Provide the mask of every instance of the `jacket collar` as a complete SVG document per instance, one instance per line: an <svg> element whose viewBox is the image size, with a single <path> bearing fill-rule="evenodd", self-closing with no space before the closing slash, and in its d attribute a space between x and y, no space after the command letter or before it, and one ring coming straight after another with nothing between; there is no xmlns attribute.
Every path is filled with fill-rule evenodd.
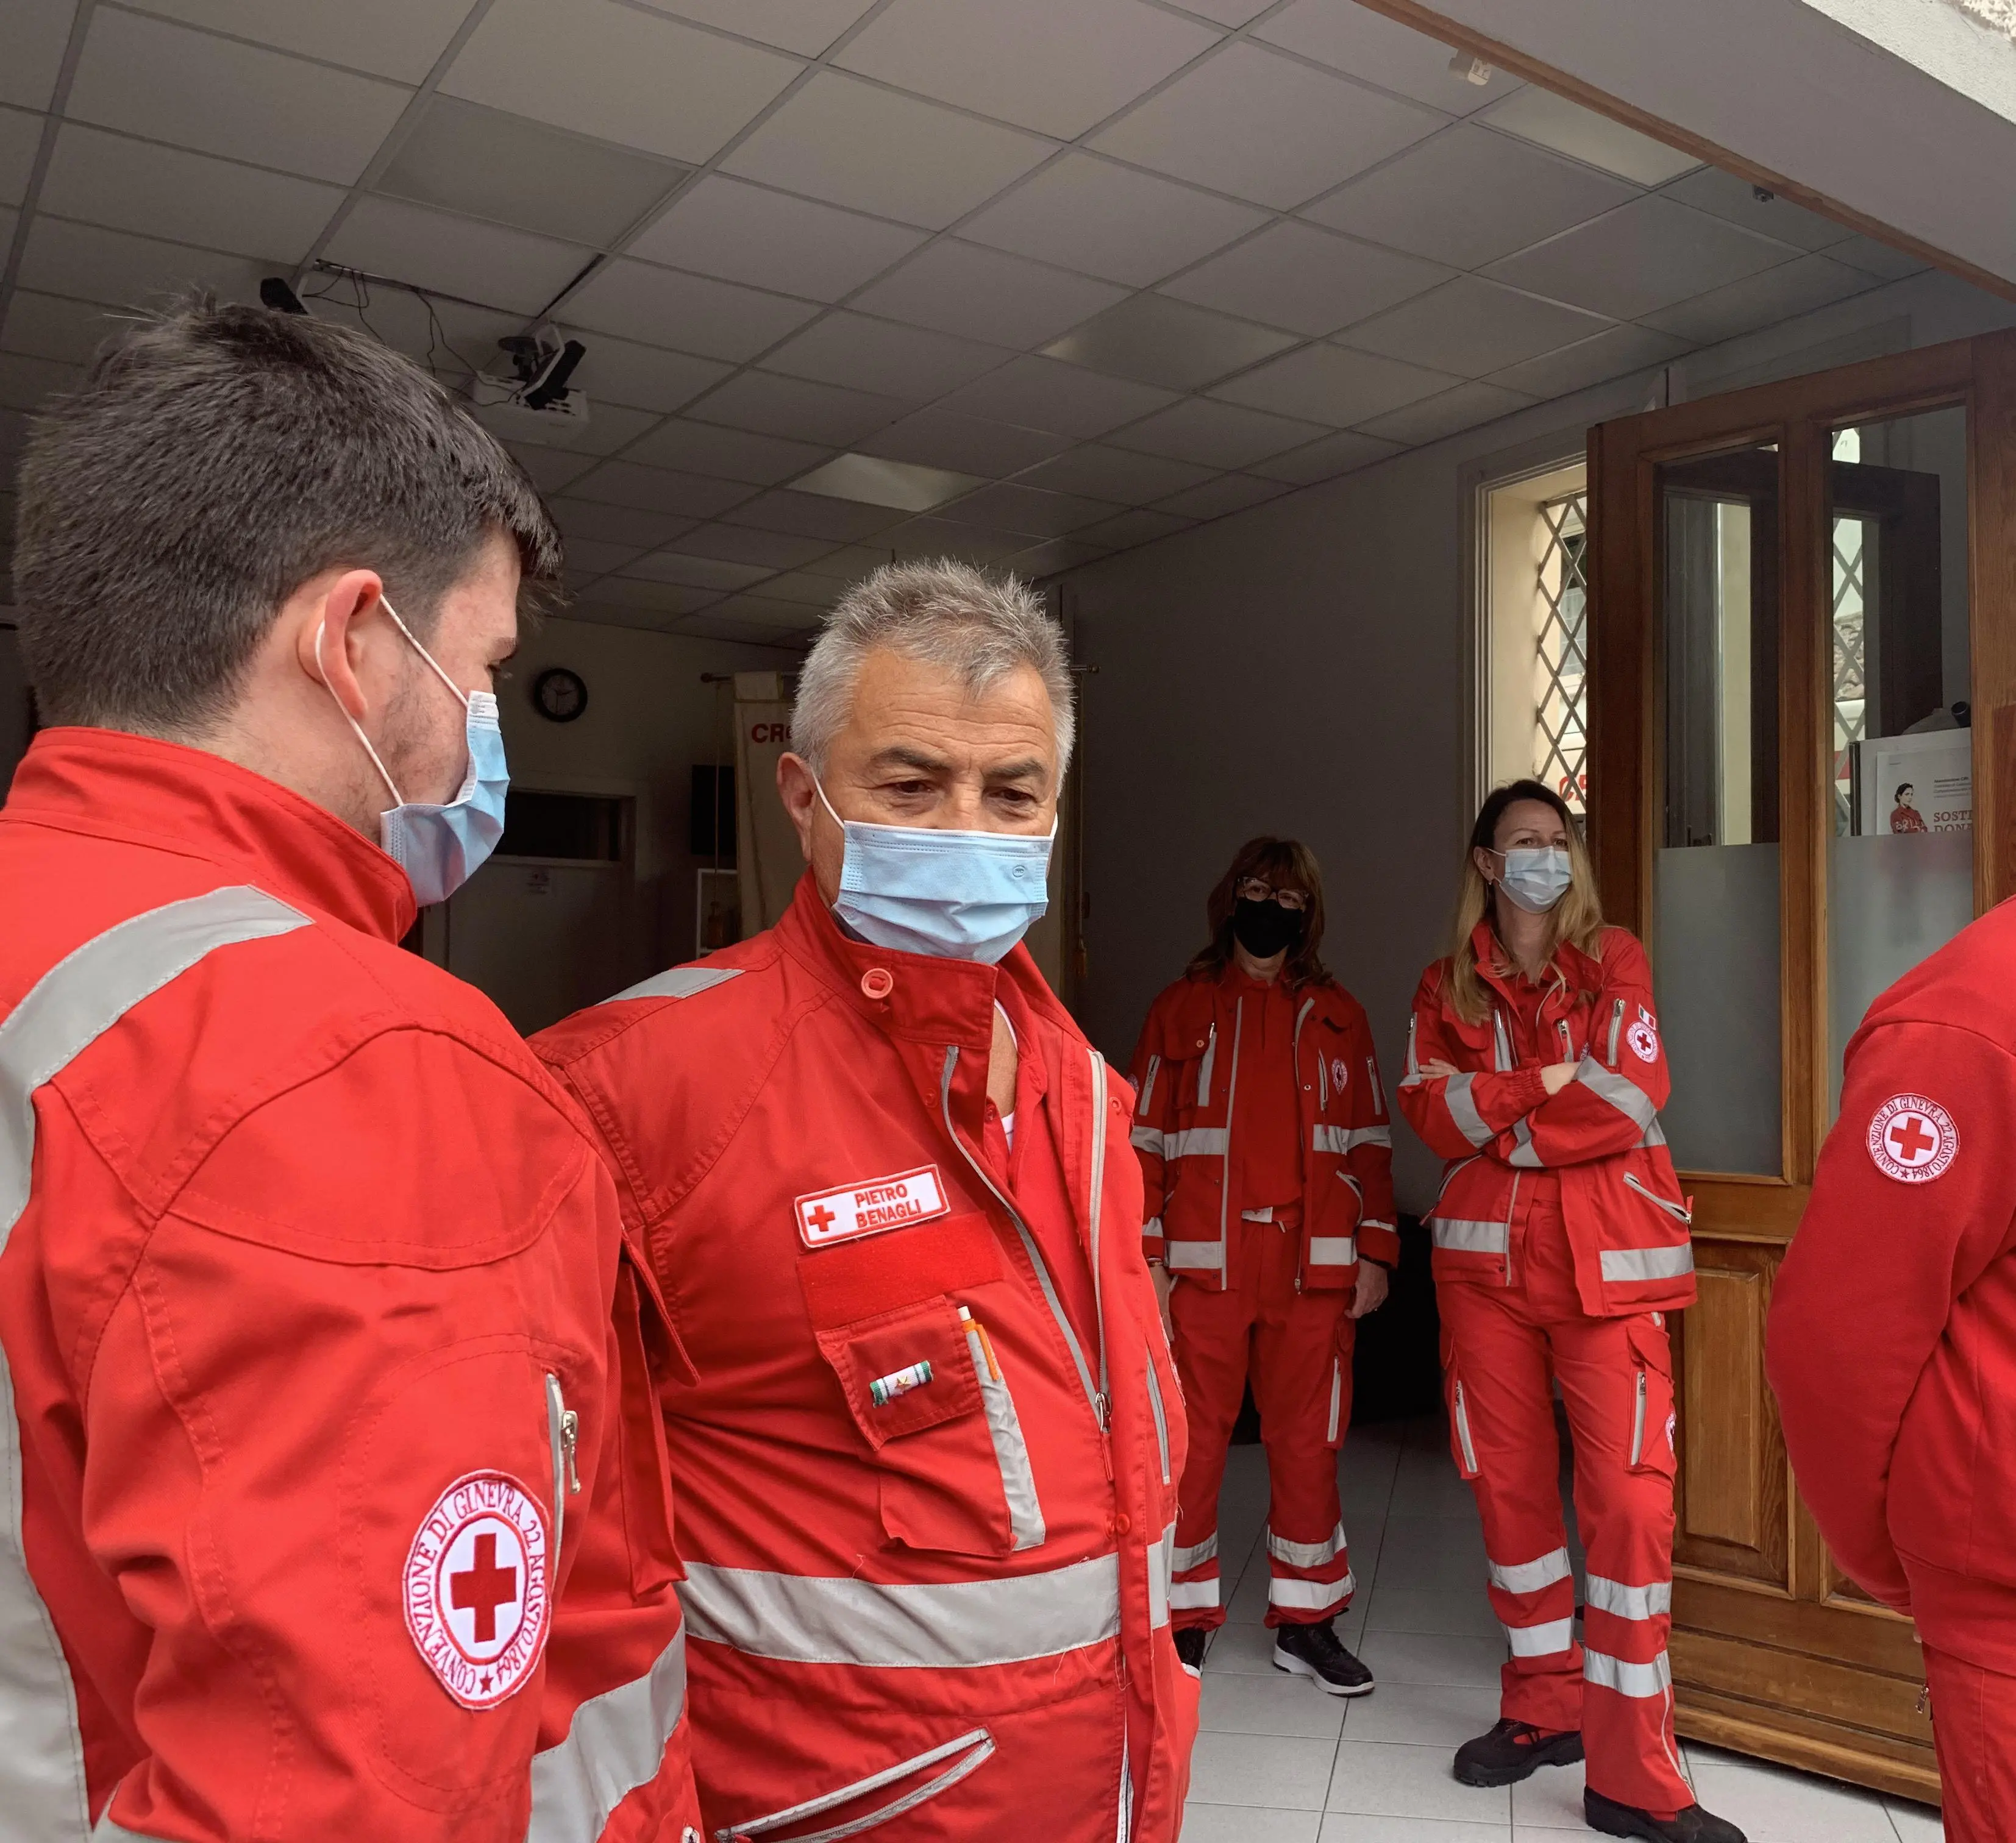
<svg viewBox="0 0 2016 1843"><path fill-rule="evenodd" d="M411 926L418 911L409 878L393 859L334 814L286 788L207 751L151 738L98 728L63 726L40 732L16 770L5 810L8 818L146 846L211 864L282 900L299 902L379 939L397 942Z"/></svg>
<svg viewBox="0 0 2016 1843"><path fill-rule="evenodd" d="M1477 924L1471 938L1478 977L1507 1000L1515 1001L1520 975L1515 972L1508 977L1496 970L1501 947L1488 915ZM1593 990L1600 983L1600 963L1565 940L1557 945L1550 965L1572 990ZM1540 984L1545 986L1550 983L1544 972Z"/></svg>

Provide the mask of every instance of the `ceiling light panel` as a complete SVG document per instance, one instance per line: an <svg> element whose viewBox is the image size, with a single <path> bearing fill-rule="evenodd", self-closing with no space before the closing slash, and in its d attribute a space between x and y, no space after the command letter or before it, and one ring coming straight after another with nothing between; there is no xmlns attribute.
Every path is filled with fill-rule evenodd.
<svg viewBox="0 0 2016 1843"><path fill-rule="evenodd" d="M108 7L94 11L65 109L67 117L149 138L340 184L355 183L402 112L412 93L405 88Z"/></svg>
<svg viewBox="0 0 2016 1843"><path fill-rule="evenodd" d="M1447 121L1447 117L1355 84L1244 41L1234 41L1094 138L1093 146L1122 159L1277 208L1291 208L1423 138Z"/></svg>
<svg viewBox="0 0 2016 1843"><path fill-rule="evenodd" d="M1298 0L1256 27L1253 37L1293 51L1362 81L1420 101L1451 115L1466 115L1518 88L1517 79L1495 70L1484 85L1472 84L1452 65L1457 61L1451 47L1356 4L1355 0Z"/></svg>
<svg viewBox="0 0 2016 1843"><path fill-rule="evenodd" d="M887 428L862 445L866 454L989 479L1013 475L1058 454L1068 447L1070 438L934 408L920 410Z"/></svg>
<svg viewBox="0 0 2016 1843"><path fill-rule="evenodd" d="M561 311L566 320L581 327L737 363L745 362L808 322L819 310L809 304L707 278L694 276L621 257L605 264L567 298Z"/></svg>
<svg viewBox="0 0 2016 1843"><path fill-rule="evenodd" d="M924 241L923 232L716 174L706 174L628 246L632 256L711 276L824 301L836 301L903 258Z"/></svg>
<svg viewBox="0 0 2016 1843"><path fill-rule="evenodd" d="M639 441L629 457L645 463L765 485L776 484L807 471L828 457L828 447L681 418L671 418Z"/></svg>
<svg viewBox="0 0 2016 1843"><path fill-rule="evenodd" d="M1049 432L1082 437L1096 436L1174 401L1176 393L1035 356L1016 358L948 397L935 407Z"/></svg>
<svg viewBox="0 0 2016 1843"><path fill-rule="evenodd" d="M1366 351L1470 377L1478 377L1601 332L1609 324L1602 317L1465 275L1399 307L1353 326L1340 336L1340 343Z"/></svg>
<svg viewBox="0 0 2016 1843"><path fill-rule="evenodd" d="M148 11L224 34L412 84L421 84L469 13L469 0L346 0L339 6L324 0L149 0Z"/></svg>
<svg viewBox="0 0 2016 1843"><path fill-rule="evenodd" d="M538 312L563 290L590 258L589 252L577 246L383 197L361 198L329 239L324 253L333 262L530 314Z"/></svg>
<svg viewBox="0 0 2016 1843"><path fill-rule="evenodd" d="M1327 334L1429 290L1448 278L1451 271L1441 266L1301 224L1282 221L1164 285L1162 293L1312 336Z"/></svg>
<svg viewBox="0 0 2016 1843"><path fill-rule="evenodd" d="M936 397L995 368L1008 355L999 348L843 311L830 312L763 359L765 369L916 401Z"/></svg>
<svg viewBox="0 0 2016 1843"><path fill-rule="evenodd" d="M803 68L797 60L610 0L571 0L561 21L547 0L495 0L441 82L447 93L682 161L704 162L780 94Z"/></svg>
<svg viewBox="0 0 2016 1843"><path fill-rule="evenodd" d="M1114 434L1114 444L1219 469L1246 469L1271 455L1305 444L1325 432L1319 425L1207 398L1194 397Z"/></svg>
<svg viewBox="0 0 2016 1843"><path fill-rule="evenodd" d="M1045 347L1045 357L1179 390L1191 390L1277 353L1296 342L1292 336L1154 295L1137 295Z"/></svg>
<svg viewBox="0 0 2016 1843"><path fill-rule="evenodd" d="M791 439L821 442L830 447L850 447L902 415L909 406L898 400L823 383L751 371L733 378L691 406L689 414L697 419Z"/></svg>
<svg viewBox="0 0 2016 1843"><path fill-rule="evenodd" d="M687 175L689 169L646 154L580 137L524 117L437 94L430 102L375 184L376 189L425 204L461 211L518 228L609 248Z"/></svg>
<svg viewBox="0 0 2016 1843"><path fill-rule="evenodd" d="M1213 393L1230 402L1346 427L1439 392L1460 381L1452 374L1327 344L1309 346L1226 382Z"/></svg>
<svg viewBox="0 0 2016 1843"><path fill-rule="evenodd" d="M1216 44L1218 31L1132 0L894 0L834 59L843 68L1064 140L1074 139Z"/></svg>
<svg viewBox="0 0 2016 1843"><path fill-rule="evenodd" d="M869 9L873 0L644 0L653 10L707 24L809 57L816 56L828 48Z"/></svg>
<svg viewBox="0 0 2016 1843"><path fill-rule="evenodd" d="M959 236L1129 286L1146 286L1210 253L1268 221L1262 210L1074 149L993 203L961 228Z"/></svg>
<svg viewBox="0 0 2016 1843"><path fill-rule="evenodd" d="M1491 106L1478 117L1497 129L1561 153L1640 185L1658 186L1700 164L1697 159L1551 92L1528 85Z"/></svg>
<svg viewBox="0 0 2016 1843"><path fill-rule="evenodd" d="M851 304L869 313L1022 350L1039 345L1125 298L1125 289L1090 278L948 238L935 242L861 294Z"/></svg>
<svg viewBox="0 0 2016 1843"><path fill-rule="evenodd" d="M794 483L797 490L914 513L930 510L985 483L982 476L855 453L840 454Z"/></svg>
<svg viewBox="0 0 2016 1843"><path fill-rule="evenodd" d="M733 174L929 229L943 228L1049 156L1053 142L829 70L817 73L760 125L722 163Z"/></svg>

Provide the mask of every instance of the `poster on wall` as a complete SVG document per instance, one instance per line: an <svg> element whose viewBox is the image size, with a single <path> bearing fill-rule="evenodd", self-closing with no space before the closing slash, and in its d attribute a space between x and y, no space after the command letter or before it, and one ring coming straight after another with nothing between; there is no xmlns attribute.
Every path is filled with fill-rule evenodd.
<svg viewBox="0 0 2016 1843"><path fill-rule="evenodd" d="M1957 728L1892 737L1864 739L1858 744L1861 833L1866 835L1971 831L1972 828L1972 733L1970 728Z"/></svg>
<svg viewBox="0 0 2016 1843"><path fill-rule="evenodd" d="M776 924L788 906L804 864L797 836L776 788L777 760L787 750L791 706L783 692L782 674L737 672L734 677L736 733L736 865L740 886L740 925L742 939Z"/></svg>

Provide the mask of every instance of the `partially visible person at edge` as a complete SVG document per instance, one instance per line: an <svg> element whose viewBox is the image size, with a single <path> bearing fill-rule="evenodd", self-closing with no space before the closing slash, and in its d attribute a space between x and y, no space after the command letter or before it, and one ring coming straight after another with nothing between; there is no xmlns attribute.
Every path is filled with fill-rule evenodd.
<svg viewBox="0 0 2016 1843"><path fill-rule="evenodd" d="M1355 1590L1340 1507L1337 1454L1349 1427L1355 1321L1382 1303L1399 1250L1394 1223L1388 1116L1366 1013L1319 957L1325 916L1317 860L1298 842L1262 836L1243 846L1207 900L1208 944L1153 1005L1135 1054L1136 1128L1145 1187L1143 1248L1164 1300L1186 1401L1191 1448L1182 1478L1172 1600L1179 1655L1200 1669L1211 1633L1224 1622L1217 1528L1219 1495L1232 1432L1249 1377L1267 1451L1269 1493L1268 1626L1275 1631L1273 1662L1337 1695L1370 1693L1372 1674L1336 1636L1333 1622Z"/></svg>
<svg viewBox="0 0 2016 1843"><path fill-rule="evenodd" d="M1427 968L1415 997L1400 1108L1448 1168L1430 1220L1453 1455L1480 1508L1491 1597L1509 1642L1498 1724L1457 1750L1454 1773L1465 1784L1498 1787L1586 1755L1586 1822L1600 1833L1667 1843L1742 1843L1742 1832L1697 1804L1678 1761L1669 1658L1676 1426L1665 1313L1692 1303L1695 1289L1689 1220L1657 1116L1670 1085L1646 954L1628 931L1604 925L1584 843L1564 801L1540 782L1524 780L1494 791L1478 814L1463 861L1453 954ZM1575 1638L1575 1588L1564 1529L1551 1383L1558 1381L1572 1434L1578 1525L1587 1547L1584 1643Z"/></svg>
<svg viewBox="0 0 2016 1843"><path fill-rule="evenodd" d="M1060 633L1028 588L947 562L881 569L841 598L804 666L778 785L809 866L779 924L693 967L675 968L541 1035L535 1044L595 1118L699 1373L662 1396L680 1503L700 1794L717 1837L872 1830L877 1843L956 1838L1175 1843L1181 1823L1198 1692L1168 1633L1169 1558L1184 1443L1180 1398L1139 1245L1140 1176L1127 1141L1133 1098L1049 991L1021 938L1046 905L1046 870L1073 731L1072 684Z"/></svg>
<svg viewBox="0 0 2016 1843"><path fill-rule="evenodd" d="M1946 1835L1957 1843L2016 1839L2016 1452L2009 1434L2016 1417L2016 903L2003 902L1933 954L1875 1001L1847 1048L1838 1122L1823 1148L1809 1201L1772 1290L1766 1360L1802 1494L1841 1567L1877 1600L1915 1621L1929 1693Z"/></svg>
<svg viewBox="0 0 2016 1843"><path fill-rule="evenodd" d="M0 1833L46 1843L235 1843L256 1837L417 1842L697 1840L668 1511L644 1350L665 1338L653 1281L625 1248L615 1191L572 1106L488 1000L399 945L421 902L443 900L496 842L506 781L492 682L516 644L520 594L558 577L559 537L516 464L414 365L364 336L309 318L203 302L131 326L34 430L22 477L16 580L27 669L45 718L0 815L0 1389L8 1416L0 1557Z"/></svg>

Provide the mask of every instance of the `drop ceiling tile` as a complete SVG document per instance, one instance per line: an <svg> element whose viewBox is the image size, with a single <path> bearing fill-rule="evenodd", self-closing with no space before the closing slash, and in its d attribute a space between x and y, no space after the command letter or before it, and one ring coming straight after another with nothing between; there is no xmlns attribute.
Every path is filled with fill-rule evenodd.
<svg viewBox="0 0 2016 1843"><path fill-rule="evenodd" d="M1330 345L1316 343L1229 381L1213 393L1230 403L1301 416L1344 427L1437 393L1460 381L1455 375Z"/></svg>
<svg viewBox="0 0 2016 1843"><path fill-rule="evenodd" d="M302 297L316 314L358 329L416 359L441 380L457 385L475 369L509 372L498 349L497 340L523 330L524 313L486 310L437 297L429 300L401 290L372 288L349 277L324 275L308 276L303 283Z"/></svg>
<svg viewBox="0 0 2016 1843"><path fill-rule="evenodd" d="M805 566L805 575L830 577L844 584L860 579L891 561L891 551L886 547L850 547L833 551Z"/></svg>
<svg viewBox="0 0 2016 1843"><path fill-rule="evenodd" d="M55 153L38 198L38 208L59 216L232 253L291 264L303 259L346 194L339 188L125 138L68 121L59 131Z"/></svg>
<svg viewBox="0 0 2016 1843"><path fill-rule="evenodd" d="M798 492L819 494L907 514L928 511L985 483L985 476L851 452L841 454L796 482Z"/></svg>
<svg viewBox="0 0 2016 1843"><path fill-rule="evenodd" d="M1447 45L1348 0L1297 0L1255 29L1254 37L1291 50L1362 81L1431 106L1450 115L1464 116L1518 88L1518 80L1502 71L1494 71L1487 84L1474 85L1451 66L1456 54Z"/></svg>
<svg viewBox="0 0 2016 1843"><path fill-rule="evenodd" d="M17 206L23 202L42 135L45 117L37 113L12 109L0 109L0 205Z"/></svg>
<svg viewBox="0 0 2016 1843"><path fill-rule="evenodd" d="M1828 248L1828 255L1834 260L1847 264L1885 279L1897 279L1921 272L1928 266L1914 256L1895 250L1876 239L1858 234Z"/></svg>
<svg viewBox="0 0 2016 1843"><path fill-rule="evenodd" d="M643 547L620 544L569 537L565 541L565 563L570 581L578 577L588 582L607 574L642 554Z"/></svg>
<svg viewBox="0 0 2016 1843"><path fill-rule="evenodd" d="M958 524L937 516L923 516L897 526L883 539L896 559L944 557L980 566L988 566L1029 545L1026 534L999 533L975 526Z"/></svg>
<svg viewBox="0 0 2016 1843"><path fill-rule="evenodd" d="M1658 186L1700 164L1697 159L1550 91L1528 85L1491 106L1478 117L1499 129L1557 152L1640 185Z"/></svg>
<svg viewBox="0 0 2016 1843"><path fill-rule="evenodd" d="M862 453L992 479L1015 474L1059 453L1070 444L1067 437L929 407L891 425L862 444Z"/></svg>
<svg viewBox="0 0 2016 1843"><path fill-rule="evenodd" d="M85 368L83 365L16 354L0 355L0 408L31 412L39 409L45 399L56 393L74 390L84 381ZM0 543L5 542L7 534L0 530Z"/></svg>
<svg viewBox="0 0 2016 1843"><path fill-rule="evenodd" d="M1420 294L1447 279L1451 271L1441 266L1297 222L1280 222L1164 285L1161 293L1312 336L1328 333Z"/></svg>
<svg viewBox="0 0 2016 1843"><path fill-rule="evenodd" d="M1031 355L1011 361L933 407L1078 437L1096 436L1175 401L1175 393Z"/></svg>
<svg viewBox="0 0 2016 1843"><path fill-rule="evenodd" d="M467 15L470 0L347 0L337 7L324 0L149 0L148 10L194 25L412 84L423 81Z"/></svg>
<svg viewBox="0 0 2016 1843"><path fill-rule="evenodd" d="M1075 534L1080 541L1113 549L1132 548L1189 528L1196 521L1175 514L1144 508L1134 508L1085 528Z"/></svg>
<svg viewBox="0 0 2016 1843"><path fill-rule="evenodd" d="M1662 188L1665 195L1802 250L1818 250L1842 242L1852 235L1848 230L1781 197L1767 194L1762 200L1756 196L1762 189L1719 169L1705 166Z"/></svg>
<svg viewBox="0 0 2016 1843"><path fill-rule="evenodd" d="M647 511L706 519L751 496L745 483L725 482L621 461L607 462L572 484L570 490L575 497Z"/></svg>
<svg viewBox="0 0 2016 1843"><path fill-rule="evenodd" d="M947 507L938 516L954 523L979 526L988 530L1016 533L1031 538L1060 536L1111 516L1117 509L1109 504L1012 483L999 483L985 487Z"/></svg>
<svg viewBox="0 0 2016 1843"><path fill-rule="evenodd" d="M765 592L730 597L708 611L707 618L743 620L769 630L804 630L816 624L816 616L810 616L802 604L771 597Z"/></svg>
<svg viewBox="0 0 2016 1843"><path fill-rule="evenodd" d="M1877 278L1821 254L1812 253L1646 316L1645 325L1695 346L1710 344L1784 320L1880 285Z"/></svg>
<svg viewBox="0 0 2016 1843"><path fill-rule="evenodd" d="M1472 268L1591 218L1639 195L1636 186L1510 137L1468 123L1456 124L1307 208L1304 215L1334 228L1463 268Z"/></svg>
<svg viewBox="0 0 2016 1843"><path fill-rule="evenodd" d="M1129 286L1146 286L1203 257L1267 221L1262 210L1074 149L990 205L959 230L962 237Z"/></svg>
<svg viewBox="0 0 2016 1843"><path fill-rule="evenodd" d="M1324 432L1319 425L1204 398L1190 398L1115 434L1111 439L1118 444L1219 469L1247 468L1272 454L1299 446Z"/></svg>
<svg viewBox="0 0 2016 1843"><path fill-rule="evenodd" d="M1038 346L1127 297L1121 287L972 244L946 239L937 242L875 284L849 304L868 312L1022 350Z"/></svg>
<svg viewBox="0 0 2016 1843"><path fill-rule="evenodd" d="M634 408L617 404L591 402L587 425L571 431L565 445L577 451L595 455L610 455L624 448L661 420L661 412ZM484 411L476 411L478 421L487 421Z"/></svg>
<svg viewBox="0 0 2016 1843"><path fill-rule="evenodd" d="M1352 347L1467 377L1478 377L1603 332L1609 324L1602 317L1466 275L1395 309L1352 326L1339 336L1339 342Z"/></svg>
<svg viewBox="0 0 2016 1843"><path fill-rule="evenodd" d="M677 621L671 630L679 634L744 645L759 645L780 649L795 644L792 638L761 622L721 618L711 611Z"/></svg>
<svg viewBox="0 0 2016 1843"><path fill-rule="evenodd" d="M644 0L653 10L711 25L811 57L826 50L873 5L873 0Z"/></svg>
<svg viewBox="0 0 2016 1843"><path fill-rule="evenodd" d="M808 321L819 311L812 305L733 284L619 257L607 263L567 298L561 311L567 321L581 327L736 362L746 361Z"/></svg>
<svg viewBox="0 0 2016 1843"><path fill-rule="evenodd" d="M329 239L324 253L334 262L529 314L538 313L563 289L589 259L589 253L578 246L386 198L367 196L360 199Z"/></svg>
<svg viewBox="0 0 2016 1843"><path fill-rule="evenodd" d="M693 555L671 550L662 550L638 559L625 567L625 573L632 577L711 589L717 593L745 587L773 573L776 566Z"/></svg>
<svg viewBox="0 0 2016 1843"><path fill-rule="evenodd" d="M730 173L934 230L945 227L1046 158L1054 146L1049 142L828 70L817 73L725 160Z"/></svg>
<svg viewBox="0 0 2016 1843"><path fill-rule="evenodd" d="M431 98L375 185L383 192L600 248L613 247L632 225L666 196L690 169L650 155L598 142L517 116L438 94Z"/></svg>
<svg viewBox="0 0 2016 1843"><path fill-rule="evenodd" d="M677 409L731 373L729 365L597 333L581 339L587 352L571 381L589 396L592 414L599 416L604 404L624 405L661 414ZM501 354L497 368L504 368Z"/></svg>
<svg viewBox="0 0 2016 1843"><path fill-rule="evenodd" d="M578 613L592 617L589 610L596 605L647 609L665 614L682 614L693 612L719 599L718 591L622 576L610 576L597 582Z"/></svg>
<svg viewBox="0 0 2016 1843"><path fill-rule="evenodd" d="M786 572L769 577L763 582L763 593L769 598L792 602L818 613L832 606L843 591L845 584L831 576L822 576L807 572Z"/></svg>
<svg viewBox="0 0 2016 1843"><path fill-rule="evenodd" d="M1080 535L1068 538L1053 539L1016 552L1003 560L1002 566L1024 580L1034 580L1073 569L1111 554L1111 547L1085 542Z"/></svg>
<svg viewBox="0 0 2016 1843"><path fill-rule="evenodd" d="M867 537L901 520L903 512L885 506L856 503L810 493L775 490L760 494L722 515L722 522L758 530L823 539L830 543L852 542Z"/></svg>
<svg viewBox="0 0 2016 1843"><path fill-rule="evenodd" d="M1094 138L1093 146L1118 157L1279 208L1291 208L1426 136L1448 119L1415 104L1397 100L1242 41L1235 41Z"/></svg>
<svg viewBox="0 0 2016 1843"><path fill-rule="evenodd" d="M901 415L908 406L898 400L818 383L749 371L732 379L690 407L692 417L772 435L819 442L836 447L852 446Z"/></svg>
<svg viewBox="0 0 2016 1843"><path fill-rule="evenodd" d="M1651 195L1494 264L1486 272L1491 278L1621 319L1636 319L1715 287L1777 265L1797 253L1787 246L1662 196Z"/></svg>
<svg viewBox="0 0 2016 1843"><path fill-rule="evenodd" d="M650 464L764 485L775 484L796 476L829 458L830 448L679 418L671 418L639 442L628 458Z"/></svg>
<svg viewBox="0 0 2016 1843"><path fill-rule="evenodd" d="M1185 0L1184 10L1212 20L1229 28L1238 27L1268 9L1276 0Z"/></svg>
<svg viewBox="0 0 2016 1843"><path fill-rule="evenodd" d="M919 231L716 174L704 177L628 246L631 255L696 272L827 302L848 294L918 246L925 239Z"/></svg>
<svg viewBox="0 0 2016 1843"><path fill-rule="evenodd" d="M1436 396L1373 419L1365 425L1365 432L1411 446L1424 444L1529 406L1533 400L1525 395L1488 383L1469 382Z"/></svg>
<svg viewBox="0 0 2016 1843"><path fill-rule="evenodd" d="M779 95L803 68L797 60L609 0L571 0L560 24L548 0L495 0L442 81L445 92L674 159L697 163L708 159Z"/></svg>
<svg viewBox="0 0 2016 1843"><path fill-rule="evenodd" d="M506 443L508 449L542 494L550 494L560 492L596 464L594 458L535 444L512 441Z"/></svg>
<svg viewBox="0 0 2016 1843"><path fill-rule="evenodd" d="M1017 476L1017 483L1039 487L1127 505L1143 505L1211 479L1213 470L1186 462L1087 443Z"/></svg>
<svg viewBox="0 0 2016 1843"><path fill-rule="evenodd" d="M1148 383L1180 390L1191 390L1273 354L1296 343L1292 336L1156 295L1138 294L1045 347L1044 356Z"/></svg>
<svg viewBox="0 0 2016 1843"><path fill-rule="evenodd" d="M1402 451L1399 444L1348 431L1338 431L1302 447L1257 463L1253 472L1295 486L1312 484L1368 465Z"/></svg>
<svg viewBox="0 0 2016 1843"><path fill-rule="evenodd" d="M355 182L410 99L407 88L106 7L94 11L66 107L67 117L157 140L343 184Z"/></svg>
<svg viewBox="0 0 2016 1843"><path fill-rule="evenodd" d="M1562 396L1665 361L1686 349L1686 342L1642 325L1619 325L1584 341L1494 373L1490 381L1544 400Z"/></svg>
<svg viewBox="0 0 2016 1843"><path fill-rule="evenodd" d="M270 267L245 259L60 220L38 214L31 217L18 280L20 286L47 293L117 306L134 306L192 287L209 288L228 300L255 301L259 275Z"/></svg>
<svg viewBox="0 0 2016 1843"><path fill-rule="evenodd" d="M694 519L631 506L585 499L568 495L552 499L549 507L563 534L571 541L578 538L628 548L634 555L664 545L693 526Z"/></svg>
<svg viewBox="0 0 2016 1843"><path fill-rule="evenodd" d="M1236 472L1225 474L1215 480L1172 495L1158 502L1154 509L1197 520L1207 520L1233 513L1280 496L1289 490L1284 483L1255 476Z"/></svg>
<svg viewBox="0 0 2016 1843"><path fill-rule="evenodd" d="M837 309L830 312L762 359L766 370L916 401L936 397L994 368L1009 355L1002 349Z"/></svg>
<svg viewBox="0 0 2016 1843"><path fill-rule="evenodd" d="M799 569L835 548L831 541L716 523L701 526L679 538L676 548L684 554L725 562L767 566L769 569Z"/></svg>
<svg viewBox="0 0 2016 1843"><path fill-rule="evenodd" d="M75 0L13 0L0 10L0 101L34 110L46 110L52 100L76 9Z"/></svg>
<svg viewBox="0 0 2016 1843"><path fill-rule="evenodd" d="M120 329L120 322L98 307L19 288L14 293L0 330L0 351L80 365L88 362L102 342Z"/></svg>
<svg viewBox="0 0 2016 1843"><path fill-rule="evenodd" d="M1209 48L1221 36L1215 30L1131 0L892 0L833 59L848 70L1064 140L1073 140Z"/></svg>

